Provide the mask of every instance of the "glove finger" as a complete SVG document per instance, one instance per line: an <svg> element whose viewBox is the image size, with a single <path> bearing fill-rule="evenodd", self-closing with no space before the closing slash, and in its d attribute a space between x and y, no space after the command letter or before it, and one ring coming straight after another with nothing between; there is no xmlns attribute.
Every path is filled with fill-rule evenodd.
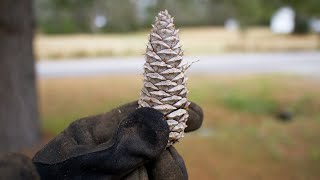
<svg viewBox="0 0 320 180"><path fill-rule="evenodd" d="M101 144L106 142L112 139L112 137L115 133L115 132L118 127L120 122L125 118L136 111L138 109L138 105L137 101L133 101L133 102L128 103L114 109L107 113L102 115L99 120L96 124L92 126L93 128L92 130L88 130L92 135L96 144ZM89 126L85 125L83 126L87 127ZM79 134L84 134L82 133L76 133Z"/></svg>
<svg viewBox="0 0 320 180"><path fill-rule="evenodd" d="M149 178L148 179L148 174L146 168L143 166L140 167L136 169L132 172L130 173L126 176L121 179L125 180L148 180Z"/></svg>
<svg viewBox="0 0 320 180"><path fill-rule="evenodd" d="M51 164L58 163L64 161L73 156L76 156L87 153L89 151L93 148L86 149L87 145L95 146L100 144L109 143L117 130L121 121L134 112L139 107L136 101L121 106L110 111L106 113L98 115L86 117L75 121L71 123L67 129L66 129L52 140L43 148L37 153L33 159L38 162L42 162L46 164ZM85 145L81 147L81 148L77 145Z"/></svg>
<svg viewBox="0 0 320 180"><path fill-rule="evenodd" d="M188 109L189 117L187 123L186 121L187 126L185 130L185 132L189 132L194 131L200 128L202 124L203 120L203 113L202 108L195 103L193 102L191 102Z"/></svg>
<svg viewBox="0 0 320 180"><path fill-rule="evenodd" d="M147 169L150 179L157 180L177 180L175 179L183 180L187 180L188 178L187 170L183 159L182 158L173 146L171 146L164 151L162 153L159 157L145 165Z"/></svg>
<svg viewBox="0 0 320 180"><path fill-rule="evenodd" d="M71 178L76 176L87 175L91 173L110 175L113 177L119 177L125 175L148 161L158 156L164 149L167 143L169 134L169 128L167 124L163 119L163 115L157 110L150 108L142 108L138 109L121 121L117 130L110 143L103 143L98 145L92 144L77 144L68 147L67 151L64 146L66 143L58 141L61 137L56 139L58 146L56 149L55 144L51 145L52 148L46 148L42 151L38 152L33 160L42 178L47 179L58 179L67 177ZM66 151L74 152L67 155L67 159L59 162L51 162L50 157L60 153L64 153ZM77 143L76 139L72 139ZM47 159L42 157L47 157Z"/></svg>
<svg viewBox="0 0 320 180"><path fill-rule="evenodd" d="M185 130L185 132L189 132L194 131L200 128L202 124L203 120L203 111L201 107L195 103L193 102L191 102L188 109L189 117L187 123L186 121L187 127ZM139 105L138 106L138 101L133 101L133 102L126 104L112 111L113 112L113 116L121 116L127 115L137 109ZM120 111L124 113L121 114L117 113Z"/></svg>
<svg viewBox="0 0 320 180"><path fill-rule="evenodd" d="M125 176L124 177L107 174L97 171L91 171L84 173L81 174L77 176L72 177L72 179L92 179L97 180L101 179L106 180L113 179L132 180L148 180L148 174L146 168L143 166L141 166L129 173Z"/></svg>

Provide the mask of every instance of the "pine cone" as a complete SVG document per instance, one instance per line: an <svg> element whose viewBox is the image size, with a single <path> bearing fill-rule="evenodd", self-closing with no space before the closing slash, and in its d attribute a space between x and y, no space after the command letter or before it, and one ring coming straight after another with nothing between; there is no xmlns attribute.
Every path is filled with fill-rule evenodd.
<svg viewBox="0 0 320 180"><path fill-rule="evenodd" d="M164 114L171 131L169 135L169 139L168 146L169 146L178 141L182 137L184 136L184 130L186 127L186 122L189 116L187 110L186 110L190 104L187 99L188 91L186 87L186 81L187 79L184 74L185 66L181 64L183 57L183 53L178 35L177 34L179 30L175 29L175 25L173 23L173 17L169 15L167 10L160 12L157 16L149 37L145 57L146 62L144 65L144 82L139 101L139 107L152 107L160 111Z"/></svg>

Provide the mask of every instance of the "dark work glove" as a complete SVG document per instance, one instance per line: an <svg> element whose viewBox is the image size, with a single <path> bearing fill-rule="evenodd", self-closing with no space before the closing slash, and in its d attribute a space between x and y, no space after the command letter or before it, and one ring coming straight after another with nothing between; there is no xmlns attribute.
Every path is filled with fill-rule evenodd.
<svg viewBox="0 0 320 180"><path fill-rule="evenodd" d="M182 159L176 152L172 146L164 151L168 139L169 129L160 112L151 108L143 108L137 109L138 105L136 101L115 109L105 114L84 118L74 122L65 130L51 141L41 150L34 156L33 161L42 179L117 179L121 178L128 179L148 179L148 173L152 175L152 169L157 169L159 163L157 157L163 157L176 164L180 169L181 173L186 175L186 171ZM202 113L201 108L194 104L191 104L189 112L190 116L187 131L191 131L200 127L202 122ZM148 162L148 167L142 166Z"/></svg>
<svg viewBox="0 0 320 180"><path fill-rule="evenodd" d="M144 165L146 167L149 179L154 180L188 180L188 175L187 170L185 166L184 161L174 147L175 146L171 146L162 152L160 156ZM191 103L188 110L189 116L187 123L188 127L185 130L185 132L190 132L196 130L200 128L203 120L203 113L201 107L200 107L194 103ZM136 174L142 171L133 172ZM141 173L140 177L144 174Z"/></svg>
<svg viewBox="0 0 320 180"><path fill-rule="evenodd" d="M187 180L188 178L188 174L184 162L182 158L173 146L171 146L165 150L158 158L152 161L151 161L144 166L147 167L149 178L153 180Z"/></svg>

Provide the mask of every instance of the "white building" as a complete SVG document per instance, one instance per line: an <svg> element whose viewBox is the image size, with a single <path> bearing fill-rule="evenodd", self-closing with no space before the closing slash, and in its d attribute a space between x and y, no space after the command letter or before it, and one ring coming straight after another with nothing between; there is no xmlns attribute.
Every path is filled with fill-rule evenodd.
<svg viewBox="0 0 320 180"><path fill-rule="evenodd" d="M294 10L290 7L283 7L276 11L272 17L270 25L272 32L279 34L289 34L293 32L295 27L295 14Z"/></svg>

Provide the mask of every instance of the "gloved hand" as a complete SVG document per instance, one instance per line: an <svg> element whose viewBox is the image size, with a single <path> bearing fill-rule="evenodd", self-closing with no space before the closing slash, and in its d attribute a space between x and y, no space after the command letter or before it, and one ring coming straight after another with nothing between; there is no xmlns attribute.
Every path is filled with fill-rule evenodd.
<svg viewBox="0 0 320 180"><path fill-rule="evenodd" d="M184 180L188 179L188 175L187 170L185 166L183 158L181 157L174 147L175 146L171 146L165 150L161 155L154 160L151 161L145 165L148 171L149 179L156 180ZM188 110L189 116L187 123L188 127L185 130L185 132L190 132L198 129L201 127L203 119L203 113L201 107L200 107L194 103L191 103Z"/></svg>
<svg viewBox="0 0 320 180"><path fill-rule="evenodd" d="M168 140L169 130L167 123L163 119L163 115L157 110L150 108L138 108L138 103L135 101L115 109L107 113L95 116L84 118L73 122L70 126L57 136L35 155L33 161L42 179L143 179L187 179L187 172L183 160L172 146L165 150L166 145ZM186 132L192 131L197 129L201 126L203 117L201 108L192 102L189 108L189 118L187 124Z"/></svg>

